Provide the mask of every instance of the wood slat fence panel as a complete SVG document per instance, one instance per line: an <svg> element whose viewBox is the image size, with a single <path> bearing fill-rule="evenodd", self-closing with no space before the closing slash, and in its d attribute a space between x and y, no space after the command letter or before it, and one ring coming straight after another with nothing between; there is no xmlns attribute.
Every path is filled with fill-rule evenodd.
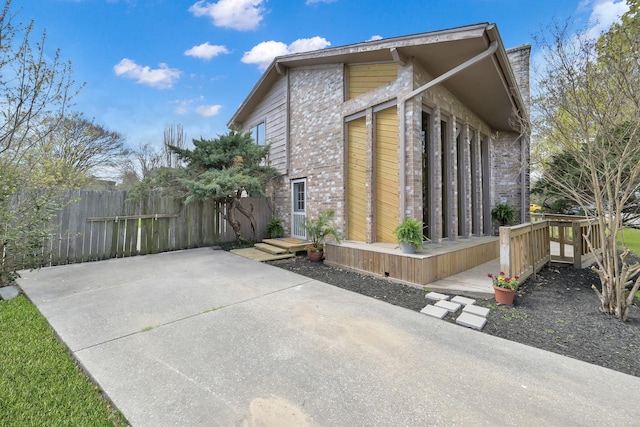
<svg viewBox="0 0 640 427"><path fill-rule="evenodd" d="M235 235L222 216L224 207L209 200L184 204L183 200L155 193L138 202L127 201L128 193L117 191L80 191L69 191L65 194L63 206L52 218L47 228L49 237L42 243L42 252L45 256L44 265L56 265L146 254L218 244L235 240ZM261 239L267 224L271 218L271 210L266 198L245 198L241 202L247 209L252 209L257 225L257 239ZM249 221L241 215L237 215L242 224L243 236L250 236L251 227Z"/></svg>

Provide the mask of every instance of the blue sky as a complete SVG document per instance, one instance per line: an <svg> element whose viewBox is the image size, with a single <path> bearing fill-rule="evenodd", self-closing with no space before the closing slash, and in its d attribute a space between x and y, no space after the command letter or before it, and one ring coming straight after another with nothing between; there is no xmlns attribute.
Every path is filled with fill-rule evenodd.
<svg viewBox="0 0 640 427"><path fill-rule="evenodd" d="M533 43L533 35L541 31L555 18L561 20L571 18L576 26L591 27L595 32L607 26L626 9L624 0L380 0L229 0L207 1L183 0L13 0L13 11L19 10L20 21L34 20L36 32L47 31L46 51L50 54L60 47L62 58L72 62L75 81L87 83L77 98L75 109L105 128L122 133L131 147L142 143L161 144L165 124L182 124L190 142L193 138L212 138L227 131L226 123L255 84L274 56L292 52L345 45L380 37L387 38L485 22L496 23L506 48Z"/></svg>

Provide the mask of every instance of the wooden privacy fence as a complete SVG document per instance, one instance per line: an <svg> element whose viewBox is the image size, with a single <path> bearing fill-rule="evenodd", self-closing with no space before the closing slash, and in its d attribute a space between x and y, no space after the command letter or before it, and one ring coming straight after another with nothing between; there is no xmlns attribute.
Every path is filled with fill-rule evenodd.
<svg viewBox="0 0 640 427"><path fill-rule="evenodd" d="M570 263L575 268L583 268L594 262L597 254L601 252L599 225L595 220L590 220L583 217L563 216L564 218L545 219L512 227L500 227L500 263L501 269L509 278L519 274L521 283L527 278L541 269L547 262ZM589 249L585 235L589 238L596 252L595 256Z"/></svg>
<svg viewBox="0 0 640 427"><path fill-rule="evenodd" d="M46 265L55 265L154 253L216 244L235 240L235 234L223 218L225 206L209 201L202 201L185 204L182 199L152 193L139 202L131 202L127 200L128 193L117 191L71 191L66 194L67 203L54 217L49 225L50 236L43 246ZM253 211L257 226L257 238L261 237L271 216L266 198L244 198L241 203L244 207ZM237 216L241 220L243 237L252 235L249 221L241 215Z"/></svg>

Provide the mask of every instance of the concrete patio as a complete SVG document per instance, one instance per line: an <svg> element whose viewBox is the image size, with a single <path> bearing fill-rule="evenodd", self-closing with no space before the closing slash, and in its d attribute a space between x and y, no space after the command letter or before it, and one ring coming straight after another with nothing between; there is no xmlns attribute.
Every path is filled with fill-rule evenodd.
<svg viewBox="0 0 640 427"><path fill-rule="evenodd" d="M47 268L25 273L18 282L85 369L134 426L220 426L239 425L316 426L399 425L635 425L640 417L637 401L640 378L634 377L464 328L229 253L207 248Z"/></svg>

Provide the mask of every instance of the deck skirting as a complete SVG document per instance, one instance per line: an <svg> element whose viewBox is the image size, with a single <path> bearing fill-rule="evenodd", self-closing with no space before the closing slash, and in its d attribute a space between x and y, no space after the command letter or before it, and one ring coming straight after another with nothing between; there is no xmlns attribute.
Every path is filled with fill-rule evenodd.
<svg viewBox="0 0 640 427"><path fill-rule="evenodd" d="M426 244L424 249L421 253L413 254L404 254L395 246L371 244L356 242L343 242L343 244L327 244L325 248L325 263L333 266L375 275L414 285L425 285L457 274L495 259L499 257L499 239L491 237L481 237L439 245Z"/></svg>

